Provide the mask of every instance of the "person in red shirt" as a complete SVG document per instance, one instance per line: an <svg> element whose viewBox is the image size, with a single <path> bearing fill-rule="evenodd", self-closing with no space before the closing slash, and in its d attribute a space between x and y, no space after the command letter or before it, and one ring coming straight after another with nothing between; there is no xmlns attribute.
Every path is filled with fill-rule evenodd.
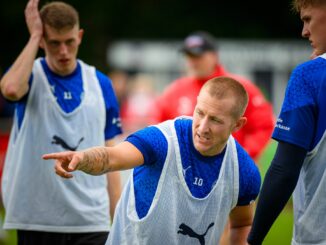
<svg viewBox="0 0 326 245"><path fill-rule="evenodd" d="M189 35L185 40L181 50L185 56L188 75L180 78L174 81L164 90L162 95L156 100L155 115L156 121L159 122L174 118L181 115L192 115L195 106L198 93L204 83L211 78L221 76L228 76L240 81L245 88L249 96L249 103L244 116L248 119L247 124L240 130L233 134L236 139L245 149L254 160L257 160L259 156L269 141L274 127L274 117L271 104L267 101L258 87L249 80L245 78L227 71L220 62L214 38L209 33L202 31L198 31Z"/></svg>

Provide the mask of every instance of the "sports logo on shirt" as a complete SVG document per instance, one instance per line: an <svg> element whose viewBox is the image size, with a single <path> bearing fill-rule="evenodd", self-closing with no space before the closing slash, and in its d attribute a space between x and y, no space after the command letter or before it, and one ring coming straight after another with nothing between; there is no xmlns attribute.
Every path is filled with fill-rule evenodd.
<svg viewBox="0 0 326 245"><path fill-rule="evenodd" d="M76 151L80 144L84 139L84 137L81 138L78 142L76 146L71 146L66 143L62 138L56 135L55 134L52 138L52 142L50 143L55 144L57 144L61 146L63 148L67 150L74 151Z"/></svg>
<svg viewBox="0 0 326 245"><path fill-rule="evenodd" d="M183 223L181 225L180 223L179 229L177 233L179 234L179 233L183 235L188 235L189 237L198 239L198 240L200 243L200 245L205 245L205 236L210 228L213 227L214 223L211 223L207 228L205 233L201 235L195 232L192 228L187 225Z"/></svg>
<svg viewBox="0 0 326 245"><path fill-rule="evenodd" d="M112 120L112 124L118 126L116 127L121 127L121 121L120 117L114 117Z"/></svg>
<svg viewBox="0 0 326 245"><path fill-rule="evenodd" d="M188 168L183 168L182 170L184 178L186 175L187 170L191 168L191 166L186 167Z"/></svg>

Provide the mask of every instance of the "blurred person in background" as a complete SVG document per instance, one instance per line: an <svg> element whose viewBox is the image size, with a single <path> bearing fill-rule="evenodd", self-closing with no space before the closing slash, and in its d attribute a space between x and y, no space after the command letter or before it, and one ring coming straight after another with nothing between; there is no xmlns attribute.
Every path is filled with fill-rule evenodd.
<svg viewBox="0 0 326 245"><path fill-rule="evenodd" d="M120 109L121 123L123 130L123 134L118 137L123 140L125 136L129 135L129 134L146 126L153 124L155 116L153 115L154 109L153 111L154 104L157 94L154 87L154 81L153 77L147 74L142 74L142 73L130 75L126 72L116 70L109 73L108 76L111 78L113 87L118 100Z"/></svg>
<svg viewBox="0 0 326 245"><path fill-rule="evenodd" d="M144 74L138 74L130 75L126 72L120 71L112 71L109 76L112 80L113 86L119 102L120 108L121 123L123 131L123 133L116 138L118 142L124 141L128 135L142 128L152 124L154 121L152 113L154 112L153 107L156 96L156 92L154 88L154 80L150 75ZM121 171L122 186L125 185L132 171L131 170Z"/></svg>
<svg viewBox="0 0 326 245"><path fill-rule="evenodd" d="M173 118L180 115L191 115L194 108L199 90L206 81L213 77L226 76L232 77L240 81L245 88L249 95L249 103L245 113L248 123L240 130L233 135L240 144L244 147L251 157L256 161L269 141L274 125L274 117L271 104L265 98L259 88L246 78L230 73L224 68L220 61L215 40L211 34L203 31L196 31L185 38L181 51L185 57L187 72L187 76L178 79L174 81L166 88L161 96L157 100L155 108L155 117L158 122Z"/></svg>
<svg viewBox="0 0 326 245"><path fill-rule="evenodd" d="M292 240L292 245L326 245L326 221L325 217L326 209L326 91L326 2L317 0L293 0L293 7L298 12L303 23L302 36L308 39L313 49L311 56L312 60L307 61L297 66L293 71L289 80L280 114L272 136L278 143L276 153L266 174L256 211L253 227L248 238L248 243L252 245L261 245L265 237L273 224L293 193L294 225Z"/></svg>
<svg viewBox="0 0 326 245"><path fill-rule="evenodd" d="M121 105L121 119L123 130L127 135L136 131L146 126L150 125L154 123L154 109L156 96L157 96L154 88L153 79L150 75L144 74L139 74L132 76L129 80L125 99Z"/></svg>
<svg viewBox="0 0 326 245"><path fill-rule="evenodd" d="M110 228L110 213L112 219L116 204L120 196L120 176L118 172L113 172L106 176L90 176L79 172L74 180L66 181L53 174L53 165L45 163L40 156L46 152L83 149L96 145L113 145L113 138L121 132L118 105L110 80L95 68L77 59L77 53L83 37L83 30L80 29L78 12L70 5L55 1L44 5L39 12L38 7L39 0L29 0L25 10L25 17L30 36L26 45L13 64L1 79L1 92L7 100L16 102L15 116L4 168L2 184L2 192L5 209L4 229L17 229L18 244L36 244L43 245L56 244L105 244ZM36 58L40 46L45 51L45 57Z"/></svg>
<svg viewBox="0 0 326 245"><path fill-rule="evenodd" d="M118 102L120 108L127 96L129 80L130 80L130 75L126 72L122 70L114 70L112 71L111 71L107 74L111 81L112 81L112 85Z"/></svg>

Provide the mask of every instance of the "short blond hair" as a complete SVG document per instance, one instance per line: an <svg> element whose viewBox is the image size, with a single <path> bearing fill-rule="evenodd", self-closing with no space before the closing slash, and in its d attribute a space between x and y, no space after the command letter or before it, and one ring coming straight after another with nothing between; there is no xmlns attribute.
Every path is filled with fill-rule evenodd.
<svg viewBox="0 0 326 245"><path fill-rule="evenodd" d="M54 1L46 4L41 8L40 12L40 16L43 23L57 30L67 29L71 29L77 25L79 28L79 15L75 8L72 6L66 3L58 1Z"/></svg>
<svg viewBox="0 0 326 245"><path fill-rule="evenodd" d="M222 76L220 77L212 78L205 83L199 92L208 91L209 95L219 100L231 97L234 99L234 107L232 113L235 118L240 118L244 113L248 104L248 95L245 89L242 84L238 81L230 77Z"/></svg>
<svg viewBox="0 0 326 245"><path fill-rule="evenodd" d="M305 7L313 6L326 5L326 1L324 0L293 0L292 5L293 9L297 12L300 12L302 8L307 8Z"/></svg>

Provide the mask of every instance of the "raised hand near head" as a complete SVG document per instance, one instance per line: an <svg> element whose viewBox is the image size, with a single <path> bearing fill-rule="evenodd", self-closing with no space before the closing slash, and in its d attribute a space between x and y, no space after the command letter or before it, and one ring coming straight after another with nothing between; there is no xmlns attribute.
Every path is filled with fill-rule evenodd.
<svg viewBox="0 0 326 245"><path fill-rule="evenodd" d="M38 8L38 6L39 0L29 0L26 6L25 11L25 18L28 29L31 36L37 37L41 38L43 34L43 25Z"/></svg>

